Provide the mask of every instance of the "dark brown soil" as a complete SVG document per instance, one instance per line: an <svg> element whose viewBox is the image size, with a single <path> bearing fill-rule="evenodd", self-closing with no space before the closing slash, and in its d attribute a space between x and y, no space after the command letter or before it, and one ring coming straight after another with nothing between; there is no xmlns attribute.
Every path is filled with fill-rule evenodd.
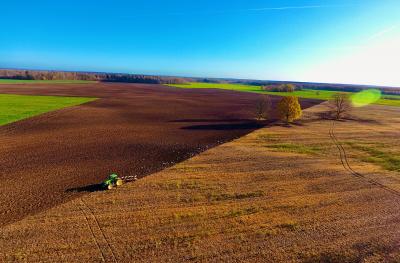
<svg viewBox="0 0 400 263"><path fill-rule="evenodd" d="M0 85L0 93L75 96L87 96L101 98L96 101L82 105L52 112L0 127L0 225L1 226L17 221L28 215L36 213L91 191L97 190L96 185L112 173L117 173L122 176L135 175L142 177L181 161L209 148L242 136L261 126L253 121L254 104L259 95L255 94L216 90L187 90L155 85L99 83L83 85ZM316 104L320 101L302 100L303 109ZM272 100L275 102L280 98L276 97Z"/></svg>

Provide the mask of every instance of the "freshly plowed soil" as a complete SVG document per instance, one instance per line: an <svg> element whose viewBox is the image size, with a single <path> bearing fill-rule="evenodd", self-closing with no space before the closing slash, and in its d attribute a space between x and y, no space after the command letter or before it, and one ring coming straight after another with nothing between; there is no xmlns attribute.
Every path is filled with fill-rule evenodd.
<svg viewBox="0 0 400 263"><path fill-rule="evenodd" d="M122 176L136 175L142 177L184 160L204 150L247 134L261 125L252 121L255 102L260 95L217 90L187 90L155 85L97 83L85 85L0 85L0 93L98 97L96 101L82 105L56 111L0 127L0 226L14 222L25 217L89 192L98 190L97 184L103 180L111 173L117 173ZM314 105L320 101L302 100L303 109ZM274 104L280 98L273 97Z"/></svg>

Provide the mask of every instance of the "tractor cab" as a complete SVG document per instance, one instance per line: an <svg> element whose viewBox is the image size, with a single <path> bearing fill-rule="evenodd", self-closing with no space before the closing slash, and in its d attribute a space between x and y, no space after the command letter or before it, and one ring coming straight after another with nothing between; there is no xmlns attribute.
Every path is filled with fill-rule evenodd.
<svg viewBox="0 0 400 263"><path fill-rule="evenodd" d="M123 180L116 174L111 174L102 184L103 188L106 189L110 190L117 186L119 186L123 184Z"/></svg>

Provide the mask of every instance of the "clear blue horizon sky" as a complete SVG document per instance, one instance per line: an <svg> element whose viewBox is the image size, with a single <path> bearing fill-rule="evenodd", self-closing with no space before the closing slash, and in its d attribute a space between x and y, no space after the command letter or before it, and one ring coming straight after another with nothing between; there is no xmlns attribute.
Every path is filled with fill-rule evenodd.
<svg viewBox="0 0 400 263"><path fill-rule="evenodd" d="M182 76L219 77L367 84L400 86L400 75L397 68L400 57L400 0L255 0L249 1L221 0L217 1L159 0L71 1L43 1L5 1L2 5L2 14L0 21L3 26L0 38L0 68L19 68L79 71L93 71Z"/></svg>

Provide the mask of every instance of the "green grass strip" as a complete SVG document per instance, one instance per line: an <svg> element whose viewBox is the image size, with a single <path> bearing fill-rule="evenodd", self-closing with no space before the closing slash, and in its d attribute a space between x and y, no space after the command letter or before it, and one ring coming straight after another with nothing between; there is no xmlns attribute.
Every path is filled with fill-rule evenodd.
<svg viewBox="0 0 400 263"><path fill-rule="evenodd" d="M89 102L95 100L95 98L71 97L47 96L32 96L20 95L0 94L0 126L24 119L41 114L52 111Z"/></svg>
<svg viewBox="0 0 400 263"><path fill-rule="evenodd" d="M400 155L397 153L392 153L379 149L375 146L351 142L346 143L354 149L364 152L368 155L359 157L359 159L365 162L372 163L380 166L386 170L400 172Z"/></svg>

